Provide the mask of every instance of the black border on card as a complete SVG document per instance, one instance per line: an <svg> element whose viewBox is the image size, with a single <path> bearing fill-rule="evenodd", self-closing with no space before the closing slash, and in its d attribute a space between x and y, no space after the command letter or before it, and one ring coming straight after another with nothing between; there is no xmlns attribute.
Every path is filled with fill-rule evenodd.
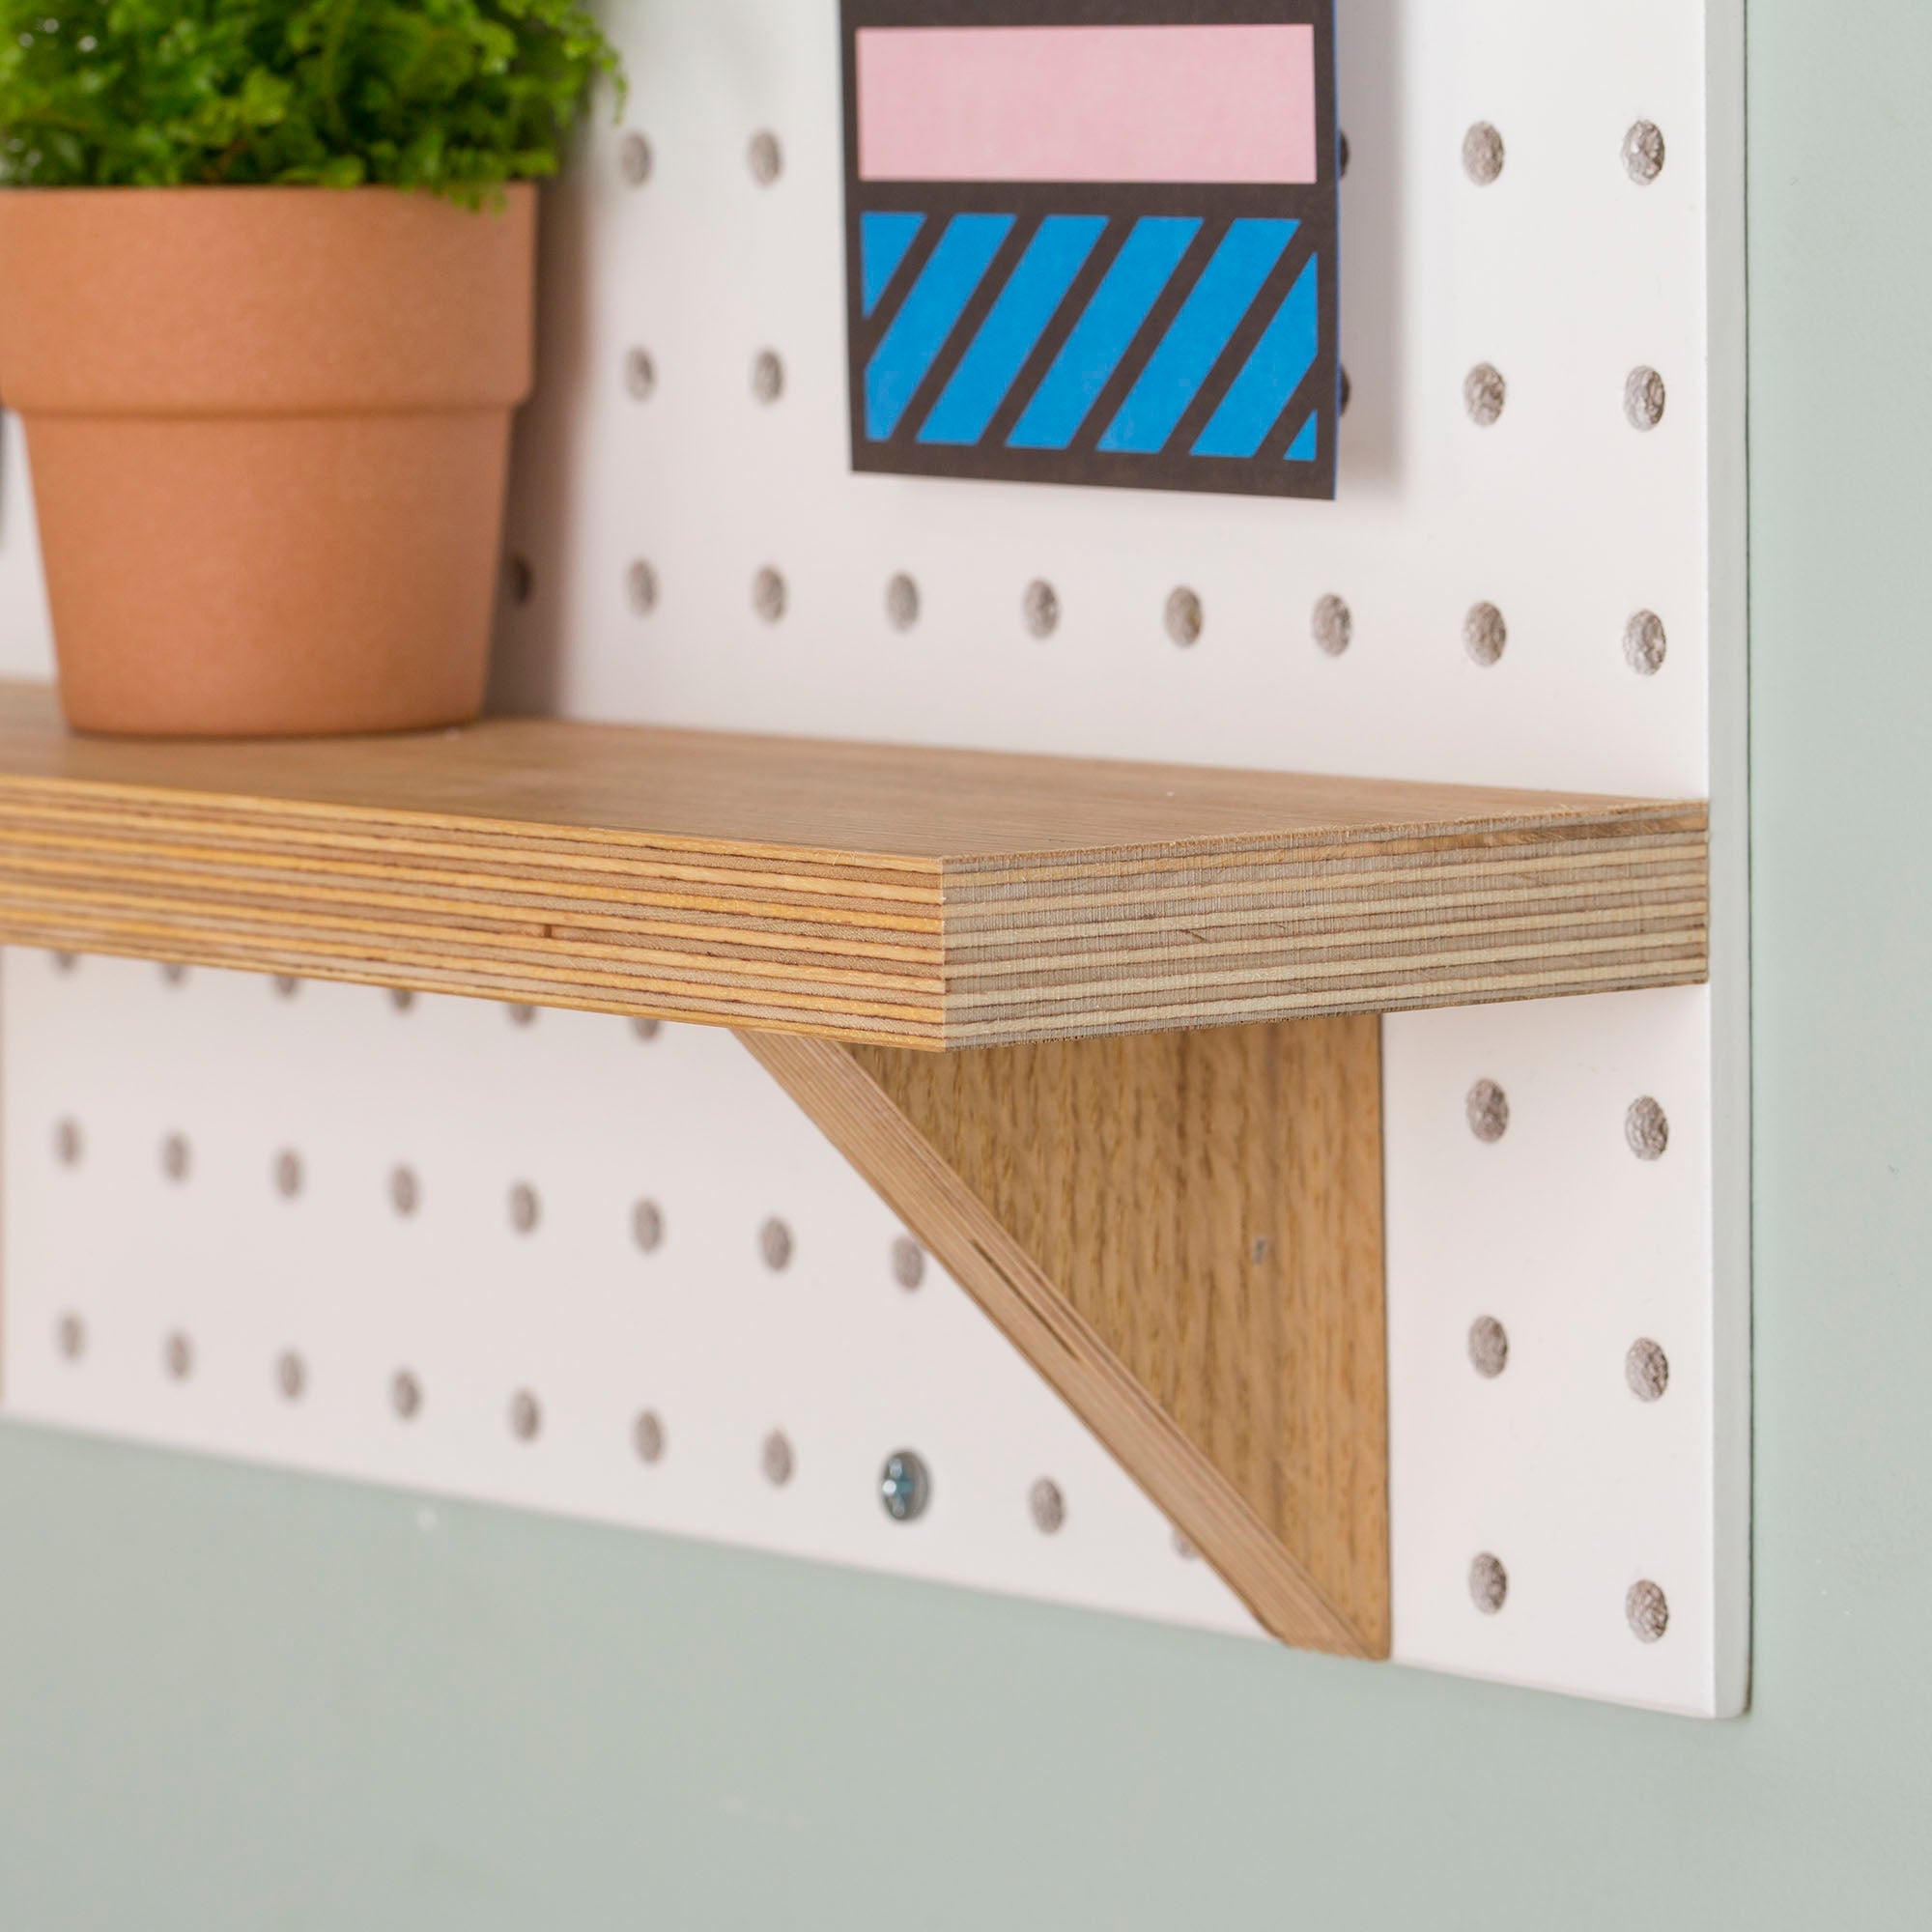
<svg viewBox="0 0 1932 1932"><path fill-rule="evenodd" d="M857 472L1323 499L1335 496L1339 405L1338 129L1336 126L1334 0L841 0L848 398L851 467ZM1101 452L1095 445L1112 412L1104 392L1072 446L1063 452L923 445L913 439L928 394L936 396L1004 278L993 269L893 440L875 443L864 434L864 371L881 330L862 316L861 214L909 210L932 213L1001 213L1019 216L1001 257L1011 260L1043 214L1087 213L1122 217L1176 212L1207 217L1189 257L1212 248L1230 219L1242 215L1291 216L1301 228L1266 287L1285 295L1310 255L1317 252L1321 349L1314 366L1256 458L1206 458L1188 454L1192 440L1239 370L1274 305L1263 297L1222 355L1211 379L1162 453L1134 455ZM861 183L858 172L856 36L866 26L1205 24L1312 24L1316 35L1318 183L1289 185L1042 184ZM1071 288L1055 329L1044 339L988 434L1003 438L1040 370L1124 237L1124 225L1111 231ZM1179 272L1143 329L1164 329L1195 277ZM1314 461L1289 463L1286 450L1313 412L1319 444ZM894 283L916 274L943 224L930 221Z"/></svg>

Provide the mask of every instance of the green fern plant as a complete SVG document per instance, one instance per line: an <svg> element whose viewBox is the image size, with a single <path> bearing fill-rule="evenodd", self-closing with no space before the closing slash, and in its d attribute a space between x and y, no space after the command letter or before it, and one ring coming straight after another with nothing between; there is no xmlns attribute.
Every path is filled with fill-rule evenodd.
<svg viewBox="0 0 1932 1932"><path fill-rule="evenodd" d="M597 80L624 86L619 58L582 0L0 0L0 185L41 187L220 185L384 185L430 190L474 206L497 198L504 183L555 174L571 128Z"/></svg>

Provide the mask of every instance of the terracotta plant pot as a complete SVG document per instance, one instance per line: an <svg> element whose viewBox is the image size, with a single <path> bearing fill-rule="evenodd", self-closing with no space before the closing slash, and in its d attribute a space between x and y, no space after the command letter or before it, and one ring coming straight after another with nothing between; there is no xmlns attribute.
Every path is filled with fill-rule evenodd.
<svg viewBox="0 0 1932 1932"><path fill-rule="evenodd" d="M0 190L0 397L24 417L66 714L80 730L151 735L291 735L424 727L473 719L481 707L498 564L511 414L532 383L534 191L526 184L486 213L394 189L246 188Z"/></svg>

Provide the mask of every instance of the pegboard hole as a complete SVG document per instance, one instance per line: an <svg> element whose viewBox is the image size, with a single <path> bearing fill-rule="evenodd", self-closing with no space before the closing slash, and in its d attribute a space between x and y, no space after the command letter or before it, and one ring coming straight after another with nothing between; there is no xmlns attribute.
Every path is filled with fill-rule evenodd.
<svg viewBox="0 0 1932 1932"><path fill-rule="evenodd" d="M1471 370L1465 379L1463 392L1465 409L1472 422L1481 428L1490 428L1499 421L1507 407L1508 385L1501 372L1492 364L1482 363Z"/></svg>
<svg viewBox="0 0 1932 1932"><path fill-rule="evenodd" d="M663 1244L665 1236L665 1216L658 1204L650 1200L640 1200L634 1205L632 1219L633 1237L637 1248L645 1253L655 1253Z"/></svg>
<svg viewBox="0 0 1932 1932"><path fill-rule="evenodd" d="M645 559L634 559L626 570L626 594L628 603L634 613L643 616L653 613L658 606L660 595L659 580L655 568Z"/></svg>
<svg viewBox="0 0 1932 1932"><path fill-rule="evenodd" d="M388 1188L391 1205L398 1215L407 1218L414 1215L420 1207L421 1191L419 1180L413 1170L406 1166L398 1166L390 1173Z"/></svg>
<svg viewBox="0 0 1932 1932"><path fill-rule="evenodd" d="M1472 1323L1467 1340L1469 1359L1478 1376L1491 1380L1500 1378L1509 1364L1510 1343L1506 1327L1493 1317L1483 1316Z"/></svg>
<svg viewBox="0 0 1932 1932"><path fill-rule="evenodd" d="M767 1435L761 1447L761 1467L766 1480L776 1487L783 1487L790 1482L795 1472L796 1463L795 1454L790 1440L781 1430L775 1430Z"/></svg>
<svg viewBox="0 0 1932 1932"><path fill-rule="evenodd" d="M192 1163L191 1149L185 1137L177 1132L164 1138L160 1151L160 1168L165 1179L175 1184L185 1183L189 1177Z"/></svg>
<svg viewBox="0 0 1932 1932"><path fill-rule="evenodd" d="M1041 1533L1051 1535L1059 1533L1065 1525L1067 1512L1065 1497L1060 1486L1052 1479L1043 1477L1035 1482L1029 1492L1029 1510L1035 1525Z"/></svg>
<svg viewBox="0 0 1932 1932"><path fill-rule="evenodd" d="M1465 1115L1470 1131L1479 1142L1490 1146L1499 1142L1507 1132L1510 1121L1510 1109L1507 1094L1501 1086L1492 1079L1485 1078L1477 1082L1469 1091L1465 1100Z"/></svg>
<svg viewBox="0 0 1932 1932"><path fill-rule="evenodd" d="M1478 122L1467 130L1463 144L1462 160L1464 173L1471 182L1480 186L1488 186L1496 182L1504 171L1506 152L1503 136L1495 127L1486 122Z"/></svg>
<svg viewBox="0 0 1932 1932"><path fill-rule="evenodd" d="M275 1192L285 1200L294 1200L301 1194L304 1179L303 1164L298 1154L291 1150L284 1150L278 1153L273 1164L272 1176Z"/></svg>
<svg viewBox="0 0 1932 1932"><path fill-rule="evenodd" d="M1349 371L1346 366L1338 366L1338 417L1347 417L1352 399L1352 382Z"/></svg>
<svg viewBox="0 0 1932 1932"><path fill-rule="evenodd" d="M921 1245L911 1237L902 1236L893 1242L891 1250L891 1265L893 1277L900 1289L910 1293L918 1290L923 1282L926 1266L926 1257Z"/></svg>
<svg viewBox="0 0 1932 1932"><path fill-rule="evenodd" d="M1201 598L1194 590L1183 586L1176 588L1167 600L1164 616L1167 635L1174 643L1182 648L1191 648L1199 642L1205 628L1205 612Z"/></svg>
<svg viewBox="0 0 1932 1932"><path fill-rule="evenodd" d="M766 565L758 571L753 580L752 601L754 613L767 624L775 625L781 621L787 611L788 595L785 578L775 568Z"/></svg>
<svg viewBox="0 0 1932 1932"><path fill-rule="evenodd" d="M272 977L271 984L274 994L285 1001L294 999L300 993L301 981L297 976L281 974Z"/></svg>
<svg viewBox="0 0 1932 1932"><path fill-rule="evenodd" d="M752 370L751 386L753 399L761 405L772 406L781 399L785 385L784 364L777 353L768 349L759 352L754 357Z"/></svg>
<svg viewBox="0 0 1932 1932"><path fill-rule="evenodd" d="M1633 428L1645 435L1660 426L1664 419L1667 406L1667 389L1662 375L1646 365L1633 370L1627 378L1624 392L1624 414Z"/></svg>
<svg viewBox="0 0 1932 1932"><path fill-rule="evenodd" d="M71 951L61 950L51 952L48 956L53 969L58 975L71 976L77 971L79 964L79 956Z"/></svg>
<svg viewBox="0 0 1932 1932"><path fill-rule="evenodd" d="M538 1017L538 1008L526 1003L512 1003L505 1006L506 1017L512 1026L522 1029L526 1029L535 1025Z"/></svg>
<svg viewBox="0 0 1932 1932"><path fill-rule="evenodd" d="M795 1244L793 1234L787 1223L780 1217L770 1217L762 1225L759 1232L759 1251L765 1265L774 1272L781 1272L788 1267L794 1256Z"/></svg>
<svg viewBox="0 0 1932 1932"><path fill-rule="evenodd" d="M909 574L899 573L893 576L887 585L885 603L888 621L895 630L903 633L911 631L918 623L921 612L921 595L916 582Z"/></svg>
<svg viewBox="0 0 1932 1932"><path fill-rule="evenodd" d="M390 1401L393 1411L403 1421L412 1421L420 1414L424 1401L424 1392L419 1378L410 1370L400 1370L392 1377L390 1386Z"/></svg>
<svg viewBox="0 0 1932 1932"><path fill-rule="evenodd" d="M163 1362L167 1375L176 1381L185 1381L192 1375L194 1364L194 1352L192 1341L186 1334L178 1331L167 1336L163 1349Z"/></svg>
<svg viewBox="0 0 1932 1932"><path fill-rule="evenodd" d="M57 1350L63 1359L71 1363L81 1360L86 1350L87 1333L84 1321L77 1314L69 1313L63 1315L56 1323L55 1339Z"/></svg>
<svg viewBox="0 0 1932 1932"><path fill-rule="evenodd" d="M526 1389L518 1391L513 1397L509 1408L509 1422L512 1435L521 1442L534 1441L541 1432L542 1414L540 1403L532 1392Z"/></svg>
<svg viewBox="0 0 1932 1932"><path fill-rule="evenodd" d="M1506 621L1500 610L1492 604L1482 603L1473 607L1465 616L1463 635L1465 651L1472 662L1482 668L1492 668L1501 661L1507 648L1509 635Z"/></svg>
<svg viewBox="0 0 1932 1932"><path fill-rule="evenodd" d="M783 152L779 138L770 130L760 130L753 135L748 145L747 161L753 180L761 186L770 186L780 179L783 170Z"/></svg>
<svg viewBox="0 0 1932 1932"><path fill-rule="evenodd" d="M1654 1097L1644 1096L1632 1103L1627 1112L1625 1126L1626 1143L1633 1154L1641 1161L1654 1162L1662 1159L1667 1151L1669 1143L1669 1122L1664 1110Z"/></svg>
<svg viewBox="0 0 1932 1932"><path fill-rule="evenodd" d="M1492 1616L1498 1615L1506 1604L1509 1588L1509 1574L1501 1560L1492 1553L1483 1551L1472 1560L1468 1575L1468 1588L1471 1601L1481 1615Z"/></svg>
<svg viewBox="0 0 1932 1932"><path fill-rule="evenodd" d="M301 1355L294 1350L287 1350L278 1357L275 1374L277 1388L284 1399L291 1403L298 1402L305 1393L308 1378L306 1365Z"/></svg>
<svg viewBox="0 0 1932 1932"><path fill-rule="evenodd" d="M633 129L623 135L618 146L618 167L623 183L632 187L640 187L648 182L654 170L654 156L651 144L642 132Z"/></svg>
<svg viewBox="0 0 1932 1932"><path fill-rule="evenodd" d="M1199 1560L1199 1550L1189 1538L1178 1527L1172 1531L1171 1542L1175 1554L1185 1563Z"/></svg>
<svg viewBox="0 0 1932 1932"><path fill-rule="evenodd" d="M1044 580L1036 580L1027 586L1022 602L1023 622L1029 635L1035 639L1042 640L1051 637L1057 629L1061 618L1060 599L1053 584Z"/></svg>
<svg viewBox="0 0 1932 1932"><path fill-rule="evenodd" d="M520 1236L528 1236L537 1230L541 1216L541 1207L536 1189L527 1182L518 1182L511 1188L508 1199L509 1219L513 1231Z"/></svg>
<svg viewBox="0 0 1932 1932"><path fill-rule="evenodd" d="M1644 1579L1633 1584L1627 1594L1625 1607L1626 1618L1632 1633L1639 1642L1648 1645L1661 1641L1667 1632L1670 1619L1670 1609L1665 1592L1655 1581Z"/></svg>
<svg viewBox="0 0 1932 1932"><path fill-rule="evenodd" d="M399 1013L406 1014L413 1010L417 997L412 989L397 987L388 989L388 999L392 1009Z"/></svg>
<svg viewBox="0 0 1932 1932"><path fill-rule="evenodd" d="M1320 650L1326 656L1337 659L1347 653L1352 641L1352 612L1347 602L1339 596L1325 594L1316 605L1312 619L1312 635Z"/></svg>
<svg viewBox="0 0 1932 1932"><path fill-rule="evenodd" d="M1625 1369L1626 1382L1633 1395L1642 1403L1653 1404L1662 1400L1669 1388L1670 1367L1666 1352L1660 1344L1650 1338L1641 1338L1633 1344L1626 1356Z"/></svg>
<svg viewBox="0 0 1932 1932"><path fill-rule="evenodd" d="M171 961L162 963L160 970L163 983L172 988L179 988L186 982L189 969L184 963Z"/></svg>
<svg viewBox="0 0 1932 1932"><path fill-rule="evenodd" d="M667 1433L662 1418L654 1410L645 1409L635 1418L632 1431L633 1446L639 1460L652 1465L662 1460L667 1448Z"/></svg>
<svg viewBox="0 0 1932 1932"><path fill-rule="evenodd" d="M1351 162L1351 149L1349 137L1345 131L1338 131L1337 152L1338 180L1346 180L1349 174Z"/></svg>
<svg viewBox="0 0 1932 1932"><path fill-rule="evenodd" d="M55 1126L52 1138L54 1155L60 1165L71 1168L79 1166L84 1157L85 1146L83 1133L77 1122L71 1118L59 1121Z"/></svg>
<svg viewBox="0 0 1932 1932"><path fill-rule="evenodd" d="M1663 134L1656 125L1646 120L1638 120L1628 131L1623 144L1622 156L1624 167L1631 180L1639 185L1653 185L1664 169L1666 157L1666 144Z"/></svg>
<svg viewBox="0 0 1932 1932"><path fill-rule="evenodd" d="M630 1021L634 1036L642 1042L649 1042L658 1038L661 1031L661 1022L653 1018L639 1016Z"/></svg>
<svg viewBox="0 0 1932 1932"><path fill-rule="evenodd" d="M631 346L625 353L623 363L624 386L631 399L640 403L650 400L657 390L658 379L654 356L642 346Z"/></svg>

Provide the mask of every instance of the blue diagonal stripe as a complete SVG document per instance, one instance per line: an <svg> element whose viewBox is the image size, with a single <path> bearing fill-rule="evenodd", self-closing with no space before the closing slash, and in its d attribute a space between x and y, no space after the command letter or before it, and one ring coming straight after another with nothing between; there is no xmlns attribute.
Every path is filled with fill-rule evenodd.
<svg viewBox="0 0 1932 1932"><path fill-rule="evenodd" d="M889 284L924 225L925 216L920 213L866 212L861 215L861 252L862 314L868 319L874 312Z"/></svg>
<svg viewBox="0 0 1932 1932"><path fill-rule="evenodd" d="M1318 261L1312 256L1194 446L1194 455L1252 459L1259 450L1314 363L1319 350Z"/></svg>
<svg viewBox="0 0 1932 1932"><path fill-rule="evenodd" d="M1057 216L1045 218L918 436L922 443L970 446L979 442L1105 229L1105 216Z"/></svg>
<svg viewBox="0 0 1932 1932"><path fill-rule="evenodd" d="M1287 460L1293 462L1315 462L1319 451L1319 416L1315 413L1311 413L1287 452Z"/></svg>
<svg viewBox="0 0 1932 1932"><path fill-rule="evenodd" d="M1244 218L1235 221L1097 446L1101 451L1151 454L1164 448L1299 225L1294 220Z"/></svg>
<svg viewBox="0 0 1932 1932"><path fill-rule="evenodd" d="M865 378L867 433L872 440L891 439L1015 221L1009 214L960 214L952 218L931 256L868 361Z"/></svg>
<svg viewBox="0 0 1932 1932"><path fill-rule="evenodd" d="M1063 450L1072 442L1202 225L1196 217L1148 217L1138 221L1007 441L1010 448Z"/></svg>

